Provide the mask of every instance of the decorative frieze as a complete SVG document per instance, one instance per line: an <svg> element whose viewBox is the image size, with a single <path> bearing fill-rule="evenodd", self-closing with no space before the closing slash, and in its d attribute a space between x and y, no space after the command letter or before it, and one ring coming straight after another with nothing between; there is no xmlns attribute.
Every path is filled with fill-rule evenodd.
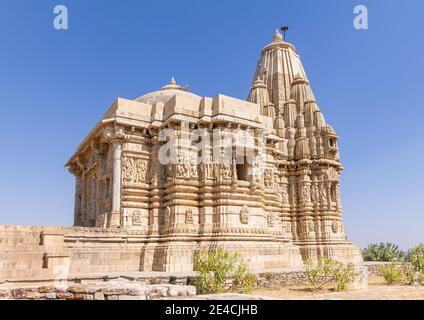
<svg viewBox="0 0 424 320"><path fill-rule="evenodd" d="M148 182L147 176L148 168L148 159L129 157L131 156L124 156L123 165L123 178L124 182L128 182L137 184L146 183Z"/></svg>

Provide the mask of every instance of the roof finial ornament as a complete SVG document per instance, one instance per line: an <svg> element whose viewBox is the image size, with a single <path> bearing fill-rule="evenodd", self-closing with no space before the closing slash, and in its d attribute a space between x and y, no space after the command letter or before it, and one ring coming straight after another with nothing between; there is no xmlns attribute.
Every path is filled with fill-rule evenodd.
<svg viewBox="0 0 424 320"><path fill-rule="evenodd" d="M282 42L282 36L278 30L278 28L275 32L274 37L273 35L273 40L274 44L276 42Z"/></svg>
<svg viewBox="0 0 424 320"><path fill-rule="evenodd" d="M182 87L178 85L177 85L176 81L173 76L168 84L166 85L161 88L161 90L175 89L180 90Z"/></svg>
<svg viewBox="0 0 424 320"><path fill-rule="evenodd" d="M285 26L281 26L280 29L282 32L283 30L283 41L286 42L286 33L289 29L288 25L283 25Z"/></svg>

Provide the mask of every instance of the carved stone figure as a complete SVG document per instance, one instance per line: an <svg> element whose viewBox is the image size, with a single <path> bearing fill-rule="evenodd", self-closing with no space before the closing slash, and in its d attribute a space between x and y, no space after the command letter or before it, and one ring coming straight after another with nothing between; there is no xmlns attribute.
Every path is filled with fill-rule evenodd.
<svg viewBox="0 0 424 320"><path fill-rule="evenodd" d="M185 218L185 223L188 224L193 224L194 220L193 222L193 213L191 209L187 209L186 211Z"/></svg>
<svg viewBox="0 0 424 320"><path fill-rule="evenodd" d="M189 164L186 163L185 159L181 150L178 151L178 152L176 168L176 177L179 178L188 178L189 174Z"/></svg>
<svg viewBox="0 0 424 320"><path fill-rule="evenodd" d="M324 182L320 184L319 188L320 200L323 205L326 205L327 203L327 198L328 200L327 193L327 189L326 182L325 184Z"/></svg>
<svg viewBox="0 0 424 320"><path fill-rule="evenodd" d="M208 179L213 179L214 175L213 168L214 168L213 161L213 157L211 153L207 153L207 154L203 168L204 166L205 170L205 178Z"/></svg>
<svg viewBox="0 0 424 320"><path fill-rule="evenodd" d="M142 226L142 214L141 210L135 210L132 215L132 220L133 226Z"/></svg>
<svg viewBox="0 0 424 320"><path fill-rule="evenodd" d="M138 159L138 161L136 161L136 166L137 170L136 173L136 179L134 179L138 182L146 182L147 166L147 161L142 159ZM151 166L152 170L152 176L155 176L155 169L153 169L157 166Z"/></svg>
<svg viewBox="0 0 424 320"><path fill-rule="evenodd" d="M249 212L247 206L243 206L240 212L240 222L243 224L248 224L249 220Z"/></svg>
<svg viewBox="0 0 424 320"><path fill-rule="evenodd" d="M231 164L227 162L223 162L220 167L221 180L222 179L232 179L232 171Z"/></svg>
<svg viewBox="0 0 424 320"><path fill-rule="evenodd" d="M171 212L169 208L166 208L164 211L164 225L167 226L171 223Z"/></svg>
<svg viewBox="0 0 424 320"><path fill-rule="evenodd" d="M302 191L302 195L304 203L309 203L311 200L311 198L310 185L306 184L303 187Z"/></svg>
<svg viewBox="0 0 424 320"><path fill-rule="evenodd" d="M195 178L199 177L198 176L198 170L197 165L195 160L191 160L193 161L190 164L190 177Z"/></svg>
<svg viewBox="0 0 424 320"><path fill-rule="evenodd" d="M271 213L268 213L267 218L268 226L270 227L274 227L275 225L275 215L272 211Z"/></svg>
<svg viewBox="0 0 424 320"><path fill-rule="evenodd" d="M314 225L314 221L309 220L307 223L308 231L308 233L310 233L314 232L315 227Z"/></svg>
<svg viewBox="0 0 424 320"><path fill-rule="evenodd" d="M333 233L337 233L339 230L338 221L333 221L331 225L331 228Z"/></svg>
<svg viewBox="0 0 424 320"><path fill-rule="evenodd" d="M273 170L267 169L265 169L264 176L264 181L265 187L272 188L274 184L274 174Z"/></svg>

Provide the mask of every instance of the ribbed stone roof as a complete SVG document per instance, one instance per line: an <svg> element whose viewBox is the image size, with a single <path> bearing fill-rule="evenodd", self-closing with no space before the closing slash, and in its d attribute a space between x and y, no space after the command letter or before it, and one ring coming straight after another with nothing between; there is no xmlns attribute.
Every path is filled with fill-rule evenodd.
<svg viewBox="0 0 424 320"><path fill-rule="evenodd" d="M143 102L143 103L152 104L156 102L165 103L169 100L176 95L182 95L197 98L200 100L203 98L195 94L188 92L188 87L183 87L177 84L173 77L168 85L163 86L160 90L149 93L137 98L136 101Z"/></svg>

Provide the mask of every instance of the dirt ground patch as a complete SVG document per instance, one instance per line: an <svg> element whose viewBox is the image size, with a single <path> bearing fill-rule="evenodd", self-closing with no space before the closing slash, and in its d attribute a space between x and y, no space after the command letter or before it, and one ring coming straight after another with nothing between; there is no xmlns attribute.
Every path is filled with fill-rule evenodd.
<svg viewBox="0 0 424 320"><path fill-rule="evenodd" d="M368 283L368 289L364 290L340 292L335 292L330 288L326 288L318 292L310 292L307 287L281 287L256 289L251 293L257 296L261 296L273 299L302 299L345 300L424 300L424 287L416 286L408 286L404 285L390 286L386 285L383 279L379 277L370 277Z"/></svg>

